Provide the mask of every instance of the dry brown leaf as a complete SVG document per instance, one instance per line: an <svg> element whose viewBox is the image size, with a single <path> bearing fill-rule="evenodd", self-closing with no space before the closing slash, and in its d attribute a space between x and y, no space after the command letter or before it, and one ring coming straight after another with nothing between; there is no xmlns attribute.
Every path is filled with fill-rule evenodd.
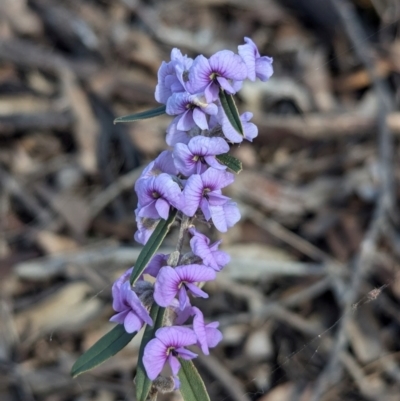
<svg viewBox="0 0 400 401"><path fill-rule="evenodd" d="M27 0L2 0L0 3L0 14L2 14L9 18L13 29L18 33L24 35L34 35L36 36L42 33L43 29L42 22L38 17L27 5Z"/></svg>
<svg viewBox="0 0 400 401"><path fill-rule="evenodd" d="M400 112L392 112L387 115L387 123L389 127L393 132L395 134L399 135L400 133Z"/></svg>
<svg viewBox="0 0 400 401"><path fill-rule="evenodd" d="M36 186L36 188L40 193L43 196L50 202L52 208L62 216L67 224L78 236L82 236L88 228L90 221L90 214L88 202L76 194L66 190L62 192L55 193L51 193L47 187L41 186Z"/></svg>
<svg viewBox="0 0 400 401"><path fill-rule="evenodd" d="M116 43L117 48L123 53L123 56L139 64L143 65L151 70L153 74L156 74L162 61L159 49L151 38L140 30L120 24L118 30L114 30L114 36L113 38Z"/></svg>
<svg viewBox="0 0 400 401"><path fill-rule="evenodd" d="M158 154L162 150L166 149L165 138L165 132L168 125L169 117L160 117L156 119L137 121L129 127L129 134L133 141L140 150L146 154ZM134 112L141 112L138 110Z"/></svg>
<svg viewBox="0 0 400 401"><path fill-rule="evenodd" d="M267 360L273 355L274 351L274 346L271 339L270 335L270 331L265 327L258 330L251 331L250 335L248 337L244 346L244 351L245 355L253 360Z"/></svg>
<svg viewBox="0 0 400 401"><path fill-rule="evenodd" d="M225 327L222 328L223 336L223 343L226 345L236 346L242 343L243 339L247 333L249 329L248 325L242 324L235 324L237 325L232 325Z"/></svg>
<svg viewBox="0 0 400 401"><path fill-rule="evenodd" d="M97 298L89 298L92 290L90 286L83 282L75 282L66 285L53 294L41 301L18 313L15 318L15 322L17 330L20 335L26 334L33 338L59 330L66 331L80 330L84 325L98 314L102 309L102 302Z"/></svg>
<svg viewBox="0 0 400 401"><path fill-rule="evenodd" d="M46 254L55 254L60 252L71 251L78 248L78 244L71 238L53 233L53 232L41 230L36 234L36 238L39 245L44 249Z"/></svg>
<svg viewBox="0 0 400 401"><path fill-rule="evenodd" d="M296 400L301 401L309 401L312 393L311 388L312 387L308 387L299 394L298 395L299 388L295 384L291 382L287 382L274 388L264 396L259 399L259 401L292 401L296 396Z"/></svg>
<svg viewBox="0 0 400 401"><path fill-rule="evenodd" d="M77 80L72 71L64 68L61 72L61 77L63 89L63 93L76 119L75 128L74 132L79 148L81 166L89 173L93 173L97 171L97 160L96 153L99 130L98 122L94 115L87 97L85 93L78 83Z"/></svg>
<svg viewBox="0 0 400 401"><path fill-rule="evenodd" d="M379 324L375 317L370 309L360 307L362 308L359 311L355 310L356 314L354 319L349 321L347 328L350 342L357 358L362 364L366 364L378 359L383 353Z"/></svg>
<svg viewBox="0 0 400 401"><path fill-rule="evenodd" d="M281 385L279 385L275 387L266 394L259 399L259 401L289 401L292 399L294 388L295 390L295 386L292 382L288 382Z"/></svg>
<svg viewBox="0 0 400 401"><path fill-rule="evenodd" d="M52 106L52 102L48 99L36 96L24 94L24 95L5 96L1 96L0 101L0 115L4 116L15 113L35 113L46 112L51 111L54 106Z"/></svg>
<svg viewBox="0 0 400 401"><path fill-rule="evenodd" d="M304 200L303 193L295 188L288 185L283 184L277 180L267 178L256 172L248 171L242 171L236 178L234 183L229 187L229 191L233 198L238 199L243 199L255 203L268 210L287 215L296 215L304 213Z"/></svg>

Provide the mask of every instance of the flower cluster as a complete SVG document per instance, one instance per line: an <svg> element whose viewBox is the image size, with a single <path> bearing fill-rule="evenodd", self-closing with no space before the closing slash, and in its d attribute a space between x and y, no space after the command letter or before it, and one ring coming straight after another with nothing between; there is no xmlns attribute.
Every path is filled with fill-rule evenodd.
<svg viewBox="0 0 400 401"><path fill-rule="evenodd" d="M128 333L139 331L144 324L154 325L148 310L154 302L167 310L169 317L157 331L144 350L143 363L148 377L154 381L168 364L176 386L180 386L176 376L180 367L179 358L188 360L198 356L188 346L197 345L204 354L209 354L209 348L215 347L222 338L217 322L206 324L202 312L191 304L190 296L207 298L208 294L202 289L200 284L215 279L216 275L229 261L229 255L218 249L220 241L210 244L210 239L196 229L195 222L208 222L221 232L225 232L241 218L237 204L221 193L223 189L234 181L234 176L217 157L228 152L232 143L238 143L245 139L252 141L257 135L257 127L250 121L253 113L247 112L240 116L243 132L238 132L226 114L220 99L220 94L233 95L242 87L244 79L267 81L273 73L272 58L261 56L254 42L245 37L245 44L238 47L238 55L228 50L219 51L208 59L201 54L193 60L176 49L172 50L170 62L163 62L158 73L158 82L155 92L156 100L165 105L166 113L174 117L167 130L166 142L174 149L164 151L146 167L135 185L138 198L136 214L138 228L134 239L144 246L161 219L167 220L172 209L176 209L181 223L181 234L190 236L190 251L184 255L177 246L177 255L155 254L133 288L128 281L132 268L114 283L112 291L115 314L110 320L124 325Z"/></svg>

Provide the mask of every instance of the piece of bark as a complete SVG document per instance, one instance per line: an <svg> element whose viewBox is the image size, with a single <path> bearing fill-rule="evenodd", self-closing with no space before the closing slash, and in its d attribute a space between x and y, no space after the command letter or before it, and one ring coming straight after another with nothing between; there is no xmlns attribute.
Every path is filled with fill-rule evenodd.
<svg viewBox="0 0 400 401"><path fill-rule="evenodd" d="M303 137L307 139L331 139L345 137L354 135L367 136L375 133L377 128L377 120L375 116L364 116L354 112L347 112L343 113L333 113L329 114L311 113L300 116L292 116L278 117L275 115L255 115L254 122L258 127L261 140L268 139L268 136L292 135Z"/></svg>
<svg viewBox="0 0 400 401"><path fill-rule="evenodd" d="M24 131L31 132L42 130L55 131L53 130L64 131L69 130L72 126L74 122L74 117L69 111L61 112L55 110L53 111L34 113L30 113L22 114L16 113L0 116L0 137L11 137L16 134Z"/></svg>
<svg viewBox="0 0 400 401"><path fill-rule="evenodd" d="M0 60L6 62L10 62L26 69L30 69L37 68L53 74L58 74L60 70L65 68L70 69L80 78L85 78L90 76L100 69L93 61L75 61L64 57L53 49L48 49L40 45L35 42L24 39L19 39L13 38L8 40L0 40Z"/></svg>

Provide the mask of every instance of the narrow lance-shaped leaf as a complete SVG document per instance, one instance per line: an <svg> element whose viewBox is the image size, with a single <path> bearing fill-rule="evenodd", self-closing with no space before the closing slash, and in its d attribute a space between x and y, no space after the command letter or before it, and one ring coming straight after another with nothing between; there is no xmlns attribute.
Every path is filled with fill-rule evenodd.
<svg viewBox="0 0 400 401"><path fill-rule="evenodd" d="M175 219L177 213L177 209L173 209L170 213L167 220L161 220L158 224L145 246L144 246L137 259L133 270L130 277L130 283L133 285L143 272L152 257L157 251L168 232Z"/></svg>
<svg viewBox="0 0 400 401"><path fill-rule="evenodd" d="M114 124L119 123L125 123L140 120L152 118L157 116L165 114L166 108L167 107L164 105L153 109L142 112L124 116L116 118L114 121Z"/></svg>
<svg viewBox="0 0 400 401"><path fill-rule="evenodd" d="M224 153L226 154L221 154L216 156L216 157L221 163L225 165L236 174L240 173L242 170L242 162L228 153Z"/></svg>
<svg viewBox="0 0 400 401"><path fill-rule="evenodd" d="M178 376L180 380L180 390L182 397L184 401L210 401L210 399L203 381L198 372L196 368L191 360L186 360L179 358L180 363L181 367L179 371Z"/></svg>
<svg viewBox="0 0 400 401"><path fill-rule="evenodd" d="M221 89L219 93L219 98L223 109L229 121L233 127L240 135L244 136L244 133L242 124L237 107L235 103L232 95L228 94L223 90Z"/></svg>
<svg viewBox="0 0 400 401"><path fill-rule="evenodd" d="M130 342L137 332L129 333L126 332L123 325L119 324L110 331L99 340L81 356L77 360L72 367L71 372L72 377L75 377L99 365L120 351Z"/></svg>
<svg viewBox="0 0 400 401"><path fill-rule="evenodd" d="M143 361L144 350L148 342L155 337L155 332L162 326L165 312L165 308L163 308L154 303L151 308L150 315L154 323L153 327L147 325L144 333L139 352L137 370L135 379L136 387L136 397L138 401L146 401L148 395L151 388L152 381L148 378L142 361Z"/></svg>

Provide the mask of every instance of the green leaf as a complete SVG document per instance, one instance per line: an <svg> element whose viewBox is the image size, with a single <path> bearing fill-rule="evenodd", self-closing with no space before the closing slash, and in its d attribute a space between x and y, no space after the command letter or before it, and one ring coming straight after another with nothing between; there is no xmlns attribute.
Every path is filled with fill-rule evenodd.
<svg viewBox="0 0 400 401"><path fill-rule="evenodd" d="M130 283L133 285L143 272L152 257L157 251L168 232L175 219L177 213L177 209L173 209L170 213L167 220L161 220L158 224L145 246L144 246L137 259L133 270L130 277Z"/></svg>
<svg viewBox="0 0 400 401"><path fill-rule="evenodd" d="M221 154L216 156L216 157L221 163L225 165L231 170L237 174L241 172L242 170L242 162L228 153L224 153L226 154Z"/></svg>
<svg viewBox="0 0 400 401"><path fill-rule="evenodd" d="M135 381L136 385L136 395L137 401L144 401L147 399L149 392L151 388L152 381L148 378L143 364L143 359L144 351L145 347L149 341L155 337L155 332L162 326L165 312L165 308L161 308L155 303L151 307L150 315L152 318L154 323L153 327L147 325L144 333L139 352L137 369Z"/></svg>
<svg viewBox="0 0 400 401"><path fill-rule="evenodd" d="M134 121L152 118L161 115L165 114L166 108L165 104L163 106L142 112L125 116L119 117L114 120L114 124L119 123L133 122Z"/></svg>
<svg viewBox="0 0 400 401"><path fill-rule="evenodd" d="M182 395L184 401L210 401L210 399L203 381L200 376L196 368L191 360L186 360L179 358L180 363L181 367L178 374L180 381L180 391Z"/></svg>
<svg viewBox="0 0 400 401"><path fill-rule="evenodd" d="M100 339L82 355L77 360L72 367L71 372L72 377L75 377L99 365L123 349L132 339L136 334L136 332L132 333L127 333L125 330L123 325L119 324Z"/></svg>
<svg viewBox="0 0 400 401"><path fill-rule="evenodd" d="M243 128L238 111L237 107L235 103L232 95L228 94L223 90L221 89L219 94L219 98L223 109L229 121L233 127L240 135L244 136Z"/></svg>

